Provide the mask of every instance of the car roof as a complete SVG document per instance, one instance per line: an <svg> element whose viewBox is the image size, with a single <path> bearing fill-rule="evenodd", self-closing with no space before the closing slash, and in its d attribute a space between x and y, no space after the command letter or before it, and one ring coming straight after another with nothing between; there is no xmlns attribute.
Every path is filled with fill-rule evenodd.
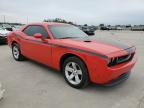
<svg viewBox="0 0 144 108"><path fill-rule="evenodd" d="M31 23L27 25L47 25L45 26L50 25L68 25L70 24L63 23L51 22L39 22L35 23Z"/></svg>
<svg viewBox="0 0 144 108"><path fill-rule="evenodd" d="M63 23L51 22L36 22L34 23L30 23L23 26L18 30L22 31L23 30L27 27L31 25L41 25L45 26L56 25L71 25L69 24Z"/></svg>

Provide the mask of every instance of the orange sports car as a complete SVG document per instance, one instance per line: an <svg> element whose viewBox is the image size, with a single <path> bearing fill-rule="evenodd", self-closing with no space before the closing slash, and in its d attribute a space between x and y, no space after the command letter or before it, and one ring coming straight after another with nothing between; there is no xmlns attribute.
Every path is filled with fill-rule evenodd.
<svg viewBox="0 0 144 108"><path fill-rule="evenodd" d="M135 52L136 48L134 46L130 46L111 39L101 37L97 36L88 36L82 31L76 27L72 25L59 23L48 23L44 22L42 23L35 23L29 24L21 28L20 30L9 33L8 38L8 44L12 49L12 53L15 60L20 61L28 58L56 69L63 73L64 78L69 85L75 88L82 88L86 86L91 82L103 85L111 86L119 83L125 80L129 77L131 70L136 62Z"/></svg>

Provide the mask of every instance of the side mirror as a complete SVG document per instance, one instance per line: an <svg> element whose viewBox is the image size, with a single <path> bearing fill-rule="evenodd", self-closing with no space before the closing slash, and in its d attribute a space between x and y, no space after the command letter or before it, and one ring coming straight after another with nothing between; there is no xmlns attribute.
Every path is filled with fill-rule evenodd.
<svg viewBox="0 0 144 108"><path fill-rule="evenodd" d="M41 39L42 38L42 34L38 33L34 34L35 39L36 38L40 38Z"/></svg>

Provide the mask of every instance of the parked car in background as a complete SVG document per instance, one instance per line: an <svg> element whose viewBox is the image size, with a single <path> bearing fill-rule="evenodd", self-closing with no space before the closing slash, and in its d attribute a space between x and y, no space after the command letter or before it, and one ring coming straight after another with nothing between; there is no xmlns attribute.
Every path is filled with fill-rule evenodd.
<svg viewBox="0 0 144 108"><path fill-rule="evenodd" d="M103 26L99 28L101 29L99 30L110 30L110 28L105 26Z"/></svg>
<svg viewBox="0 0 144 108"><path fill-rule="evenodd" d="M95 35L95 28L90 26L80 26L80 29L84 32L89 35Z"/></svg>
<svg viewBox="0 0 144 108"><path fill-rule="evenodd" d="M144 25L140 25L138 26L136 25L130 28L132 29L130 30L135 31L144 31Z"/></svg>
<svg viewBox="0 0 144 108"><path fill-rule="evenodd" d="M8 45L11 47L13 56L16 61L21 61L25 59L25 57L46 65L56 69L62 72L65 80L71 86L75 88L82 88L87 86L91 82L104 85L109 85L109 86L117 84L125 80L129 77L131 70L136 63L135 48L134 46L130 46L123 43L123 44L118 41L116 41L109 39L102 38L102 36L98 37L99 36L89 36L76 27L68 24L56 23L34 23L27 25L20 29L20 30L9 33L8 38Z"/></svg>
<svg viewBox="0 0 144 108"><path fill-rule="evenodd" d="M13 26L13 31L19 30L22 26L20 25L17 25Z"/></svg>
<svg viewBox="0 0 144 108"><path fill-rule="evenodd" d="M0 43L7 43L7 37L8 33L12 31L12 28L0 28Z"/></svg>
<svg viewBox="0 0 144 108"><path fill-rule="evenodd" d="M117 27L117 30L124 30L120 27Z"/></svg>

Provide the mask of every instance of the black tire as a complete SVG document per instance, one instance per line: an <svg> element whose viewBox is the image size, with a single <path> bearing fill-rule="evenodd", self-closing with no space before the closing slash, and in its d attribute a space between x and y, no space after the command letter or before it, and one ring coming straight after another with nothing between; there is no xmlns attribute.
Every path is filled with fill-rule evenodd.
<svg viewBox="0 0 144 108"><path fill-rule="evenodd" d="M72 87L79 89L86 87L89 83L89 77L87 68L84 62L79 58L74 56L75 57L70 57L65 60L62 66L62 71L66 82ZM70 82L69 81L67 77L66 78L66 74L65 69L68 63L70 63L73 62L77 64L78 66L79 64L79 66L82 71L80 72L82 72L82 76L81 80L79 84L73 84Z"/></svg>
<svg viewBox="0 0 144 108"><path fill-rule="evenodd" d="M13 58L17 61L21 61L25 60L25 58L21 53L21 51L19 45L16 43L15 42L12 46L12 52ZM16 57L14 53L14 49L17 49L18 53L19 53L17 57Z"/></svg>

